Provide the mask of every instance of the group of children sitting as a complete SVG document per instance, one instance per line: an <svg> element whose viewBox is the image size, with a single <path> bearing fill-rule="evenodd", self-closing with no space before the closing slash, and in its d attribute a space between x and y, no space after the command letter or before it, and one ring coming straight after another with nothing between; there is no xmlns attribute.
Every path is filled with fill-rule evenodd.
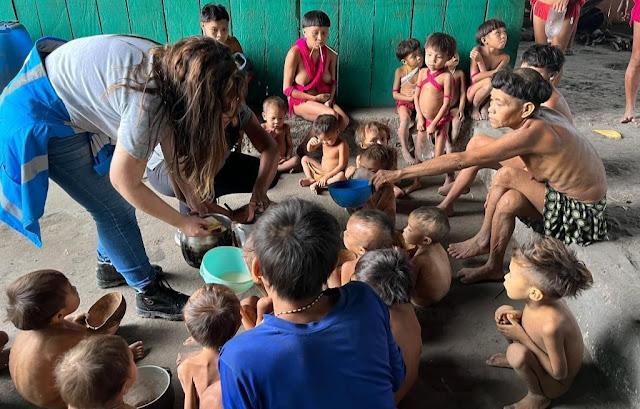
<svg viewBox="0 0 640 409"><path fill-rule="evenodd" d="M130 407L123 397L136 379L135 360L144 357L144 346L138 342L128 346L120 337L87 328L83 316L69 317L80 306L77 290L61 272L41 269L19 278L7 288L9 320L20 330L12 347L8 363L17 391L28 401L46 408ZM444 245L450 229L447 213L433 206L413 209L401 234L395 230L396 198L421 187L417 178L405 189L392 185L377 190L363 209L353 209L343 234L344 249L336 259L333 271L327 272L326 288L338 288L356 280L368 284L388 308L392 335L401 352L406 370L403 383L394 389L396 404L407 394L417 378L422 348L421 329L414 308L435 308L451 289L452 269ZM520 404L541 409L568 390L582 363L583 341L577 322L561 298L574 296L591 285L592 279L588 270L564 244L552 238L540 237L516 250L504 283L509 299L526 302L523 310L507 305L498 308L494 318L497 329L508 340L507 352L494 355L487 360L488 365L513 368L530 390ZM417 39L402 40L395 53L403 65L396 70L392 90L401 124L397 130L405 163L413 164L429 159L430 143L435 157L451 151L470 104L472 119L486 119L492 74L509 64L509 56L503 53L507 38L504 22L491 19L480 26L477 35L478 46L471 52L470 85L464 72L457 68L459 61L454 37L438 32L427 37L424 55ZM300 147L294 147L290 127L285 123L288 107L283 99L271 96L263 102L264 129L277 140L280 156L278 171L288 172L301 167L304 175L299 184L317 192L336 181L354 178L369 178L379 170L391 170L398 166L389 126L373 121L362 124L356 131L356 144L361 150L353 166L349 166L349 144L342 138L339 119L332 115L319 115L312 125L311 134ZM184 320L191 339L202 347L202 351L181 361L177 372L185 394L185 408L220 408L224 394L218 371L219 350L244 326L247 331L261 324L266 314L273 314L273 303L267 293L241 300L227 287L210 283L194 291L184 309ZM536 44L524 52L522 66L534 69L550 82L561 72L565 57L558 48ZM218 5L203 9L203 32L230 46L236 52L243 52L238 41L228 35L229 15ZM571 113L562 95L554 88L553 96L544 104L571 118ZM248 266L255 264L251 238L243 247ZM441 192L445 195L454 178L448 174ZM417 134L409 138L414 112ZM262 280L254 275L255 286L264 290ZM0 347L7 343L6 334L0 332ZM321 149L321 161L311 154Z"/></svg>

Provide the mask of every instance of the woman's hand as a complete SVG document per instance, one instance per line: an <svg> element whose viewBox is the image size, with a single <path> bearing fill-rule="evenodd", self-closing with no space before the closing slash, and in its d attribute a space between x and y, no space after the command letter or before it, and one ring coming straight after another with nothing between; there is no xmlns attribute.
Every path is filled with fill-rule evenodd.
<svg viewBox="0 0 640 409"><path fill-rule="evenodd" d="M332 96L328 93L324 93L316 95L315 95L312 100L320 103L324 103L329 101L331 97Z"/></svg>
<svg viewBox="0 0 640 409"><path fill-rule="evenodd" d="M558 12L561 12L566 11L568 6L569 0L560 0L553 4L553 9Z"/></svg>
<svg viewBox="0 0 640 409"><path fill-rule="evenodd" d="M373 176L372 182L377 190L381 188L384 184L389 183L393 184L400 180L400 170L380 170Z"/></svg>
<svg viewBox="0 0 640 409"><path fill-rule="evenodd" d="M187 215L182 217L182 220L178 227L186 236L193 237L198 237L207 236L211 234L208 229L209 225L208 221L198 216L192 215Z"/></svg>
<svg viewBox="0 0 640 409"><path fill-rule="evenodd" d="M254 191L250 200L250 204L254 204L258 213L264 212L270 206L271 202L266 192L258 191Z"/></svg>

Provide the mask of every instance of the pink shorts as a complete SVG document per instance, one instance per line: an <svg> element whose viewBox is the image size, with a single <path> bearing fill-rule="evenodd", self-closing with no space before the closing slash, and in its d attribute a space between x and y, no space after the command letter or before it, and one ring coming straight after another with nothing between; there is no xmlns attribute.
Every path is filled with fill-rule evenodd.
<svg viewBox="0 0 640 409"><path fill-rule="evenodd" d="M630 24L633 25L633 23L640 23L640 0L635 0L635 3L633 8L631 12L631 17Z"/></svg>
<svg viewBox="0 0 640 409"><path fill-rule="evenodd" d="M546 22L549 13L552 8L552 5L542 2L538 0L530 0L531 5L534 16L538 17ZM579 18L581 9L586 2L586 0L573 0L569 2L565 16L565 20L572 18L576 20Z"/></svg>
<svg viewBox="0 0 640 409"><path fill-rule="evenodd" d="M396 109L397 111L399 107L404 106L408 108L411 114L415 109L415 106L413 102L407 101L396 101Z"/></svg>

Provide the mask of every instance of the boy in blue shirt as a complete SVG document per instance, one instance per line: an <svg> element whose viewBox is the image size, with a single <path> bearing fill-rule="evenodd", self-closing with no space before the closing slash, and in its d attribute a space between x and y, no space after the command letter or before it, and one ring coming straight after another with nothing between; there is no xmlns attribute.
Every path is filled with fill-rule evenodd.
<svg viewBox="0 0 640 409"><path fill-rule="evenodd" d="M260 218L252 235L255 253L251 268L253 276L262 282L273 303L273 314L265 314L262 324L237 336L224 345L219 356L219 369L224 409L245 408L367 408L395 408L394 395L405 378L405 367L401 353L391 333L388 308L368 285L355 281L336 289L322 290L336 263L341 242L339 225L333 216L317 205L298 199L291 199L271 208Z"/></svg>

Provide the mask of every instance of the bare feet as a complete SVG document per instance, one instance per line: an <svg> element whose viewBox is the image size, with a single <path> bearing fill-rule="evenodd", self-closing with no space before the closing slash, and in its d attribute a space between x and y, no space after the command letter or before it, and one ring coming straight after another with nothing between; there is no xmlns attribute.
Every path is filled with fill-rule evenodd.
<svg viewBox="0 0 640 409"><path fill-rule="evenodd" d="M457 275L461 283L465 284L469 284L478 282L483 281L504 281L504 273L501 268L496 269L490 266L485 265L475 268L465 268L460 270Z"/></svg>
<svg viewBox="0 0 640 409"><path fill-rule="evenodd" d="M411 184L403 189L405 195L407 195L421 188L422 186L420 180L417 178L415 178Z"/></svg>
<svg viewBox="0 0 640 409"><path fill-rule="evenodd" d="M438 189L438 193L443 196L447 196L453 186L453 183L450 183L446 184L446 183ZM470 188L468 187L460 194L467 194L470 192Z"/></svg>
<svg viewBox="0 0 640 409"><path fill-rule="evenodd" d="M505 354L503 353L497 353L491 356L485 361L487 365L495 367L506 368L511 368L510 364L508 362Z"/></svg>
<svg viewBox="0 0 640 409"><path fill-rule="evenodd" d="M300 179L299 183L301 187L306 187L310 186L316 182L313 179L303 178L301 179Z"/></svg>
<svg viewBox="0 0 640 409"><path fill-rule="evenodd" d="M445 214L449 217L450 217L454 216L454 212L453 205L449 206L442 206L442 204L437 205L439 206L435 206L446 213Z"/></svg>
<svg viewBox="0 0 640 409"><path fill-rule="evenodd" d="M407 150L402 150L402 154L405 161L408 165L409 166L417 164L418 162L414 156Z"/></svg>
<svg viewBox="0 0 640 409"><path fill-rule="evenodd" d="M634 111L625 111L624 115L623 116L620 121L620 123L626 124L627 123L634 121L635 117Z"/></svg>
<svg viewBox="0 0 640 409"><path fill-rule="evenodd" d="M476 121L481 120L481 114L479 108L474 106L471 114L471 118Z"/></svg>
<svg viewBox="0 0 640 409"><path fill-rule="evenodd" d="M544 396L540 395L536 395L528 393L523 399L517 402L510 405L504 406L504 409L545 409L550 406L551 400Z"/></svg>
<svg viewBox="0 0 640 409"><path fill-rule="evenodd" d="M489 238L479 233L473 237L463 242L450 244L448 248L448 253L453 257L457 259L464 259L488 253L490 240Z"/></svg>
<svg viewBox="0 0 640 409"><path fill-rule="evenodd" d="M145 349L142 341L137 341L130 345L129 344L129 349L130 349L133 355L135 361L136 361L140 360L146 356L147 352Z"/></svg>

